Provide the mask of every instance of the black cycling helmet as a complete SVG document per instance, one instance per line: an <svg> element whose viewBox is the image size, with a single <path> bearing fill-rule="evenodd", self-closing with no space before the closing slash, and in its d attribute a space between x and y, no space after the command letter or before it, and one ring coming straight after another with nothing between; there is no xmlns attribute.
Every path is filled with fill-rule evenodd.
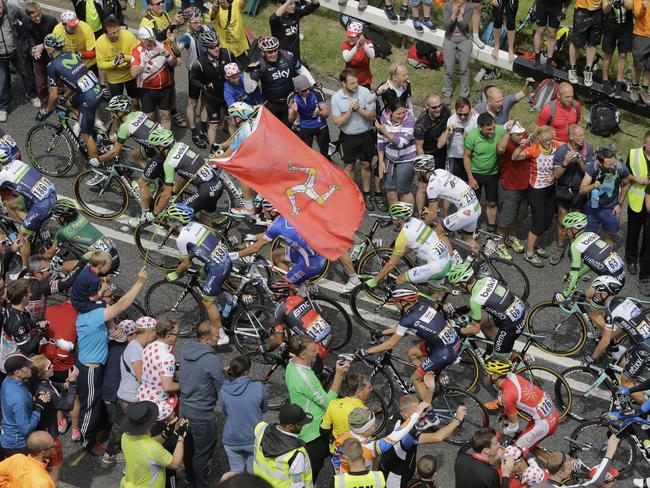
<svg viewBox="0 0 650 488"><path fill-rule="evenodd" d="M54 205L52 209L52 214L56 217L62 218L65 221L69 222L75 219L78 215L78 211L75 204L72 200L66 199L62 199L57 201Z"/></svg>

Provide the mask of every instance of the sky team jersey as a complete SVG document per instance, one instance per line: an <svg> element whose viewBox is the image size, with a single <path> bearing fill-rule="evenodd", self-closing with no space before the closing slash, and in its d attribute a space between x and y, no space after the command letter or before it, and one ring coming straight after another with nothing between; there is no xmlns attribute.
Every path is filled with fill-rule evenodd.
<svg viewBox="0 0 650 488"><path fill-rule="evenodd" d="M28 210L35 203L44 199L50 194L55 192L55 188L53 184L37 170L27 165L21 161L13 161L0 171L0 189L8 189L16 193L24 198Z"/></svg>
<svg viewBox="0 0 650 488"><path fill-rule="evenodd" d="M277 237L279 237L289 245L291 249L300 255L306 263L309 263L309 259L319 255L318 253L311 248L306 242L297 232L292 225L288 222L284 216L280 216L269 228L265 233L264 237L267 241L271 241Z"/></svg>
<svg viewBox="0 0 650 488"><path fill-rule="evenodd" d="M193 184L198 185L211 181L214 176L214 173L210 166L206 164L205 159L192 150L185 143L177 142L172 147L167 155L163 166L165 178L165 184L172 185L174 182L174 174L176 173L186 180L193 179Z"/></svg>
<svg viewBox="0 0 650 488"><path fill-rule="evenodd" d="M80 21L77 27L75 34L69 34L66 32L62 23L58 23L55 27L52 33L59 36L64 39L64 52L79 53L94 51L96 46L96 41L94 33L91 27L85 21ZM96 64L96 59L94 56L83 60L83 64L87 67L90 67Z"/></svg>
<svg viewBox="0 0 650 488"><path fill-rule="evenodd" d="M203 263L207 267L217 265L226 259L228 254L227 248L220 242L219 238L210 232L207 227L197 222L191 222L183 227L176 241L177 247L180 253L181 257L186 257L193 256Z"/></svg>
<svg viewBox="0 0 650 488"><path fill-rule="evenodd" d="M71 52L66 52L59 55L47 65L48 81L50 88L55 88L60 80L68 88L76 92L81 96L83 101L87 103L91 106L101 100L102 93L100 84L96 75L83 64L79 54Z"/></svg>
<svg viewBox="0 0 650 488"><path fill-rule="evenodd" d="M436 169L430 177L427 186L427 197L431 202L441 198L452 203L458 208L469 206L475 204L477 200L474 190L464 181L445 170L441 169Z"/></svg>
<svg viewBox="0 0 650 488"><path fill-rule="evenodd" d="M513 293L502 285L496 279L489 277L485 277L478 280L472 289L470 300L471 317L475 321L481 321L481 311L484 310L494 318L501 324L515 323L524 319L526 307L525 303Z"/></svg>
<svg viewBox="0 0 650 488"><path fill-rule="evenodd" d="M117 139L120 144L124 144L125 141L130 138L142 145L148 147L152 147L148 142L148 138L151 131L159 126L159 124L150 119L144 112L136 111L126 115L123 122L119 127L117 134Z"/></svg>
<svg viewBox="0 0 650 488"><path fill-rule="evenodd" d="M326 354L330 346L332 339L332 331L329 324L312 306L309 301L305 300L302 296L287 296L287 298L276 310L275 315L275 319L278 324L283 324L275 330L283 331L282 326L287 326L292 334L306 334L313 338L315 342L319 345L319 354Z"/></svg>
<svg viewBox="0 0 650 488"><path fill-rule="evenodd" d="M596 234L592 232L583 232L575 238L571 245L571 269L576 270L581 269L582 262L598 275L609 275L618 279L618 276L624 275L624 262L618 253Z"/></svg>
<svg viewBox="0 0 650 488"><path fill-rule="evenodd" d="M506 415L512 414L519 410L527 414L533 420L538 420L546 418L556 411L555 405L545 392L522 377L510 371L500 387L501 391L499 395Z"/></svg>
<svg viewBox="0 0 650 488"><path fill-rule="evenodd" d="M101 251L108 251L114 247L112 241L106 237L82 215L79 213L76 219L65 226L60 228L56 233L54 243L58 246L64 242L68 242L78 247L85 252L98 250Z"/></svg>
<svg viewBox="0 0 650 488"><path fill-rule="evenodd" d="M405 336L410 329L417 336L431 346L432 349L437 349L443 347L456 345L461 341L453 326L448 325L443 315L437 312L434 307L426 303L418 303L410 309L404 317L398 322L396 333L401 336Z"/></svg>
<svg viewBox="0 0 650 488"><path fill-rule="evenodd" d="M425 261L431 261L441 259L449 259L449 252L447 247L437 236L433 229L417 218L412 218L406 222L400 231L396 239L393 254L401 256L404 255L407 249L415 250L417 257Z"/></svg>
<svg viewBox="0 0 650 488"><path fill-rule="evenodd" d="M639 344L650 338L650 327L647 316L633 299L621 297L616 297L606 306L605 313L606 327L610 329L615 330L620 327L630 338L635 344Z"/></svg>

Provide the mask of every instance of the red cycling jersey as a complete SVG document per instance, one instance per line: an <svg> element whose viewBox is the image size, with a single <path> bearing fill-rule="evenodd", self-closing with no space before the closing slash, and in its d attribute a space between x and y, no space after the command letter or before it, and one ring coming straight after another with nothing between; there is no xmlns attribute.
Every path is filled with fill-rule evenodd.
<svg viewBox="0 0 650 488"><path fill-rule="evenodd" d="M543 390L532 384L527 380L512 372L506 376L506 380L500 385L502 400L506 415L510 415L519 410L527 414L533 420L538 420L547 418L553 414L556 410L554 403Z"/></svg>
<svg viewBox="0 0 650 488"><path fill-rule="evenodd" d="M275 313L275 319L278 324L276 327L276 332L284 332L287 325L291 334L306 334L312 337L319 347L319 356L324 360L328 354L332 339L332 331L330 326L326 320L315 310L309 301L302 297L297 295L293 295L288 297L277 309Z"/></svg>

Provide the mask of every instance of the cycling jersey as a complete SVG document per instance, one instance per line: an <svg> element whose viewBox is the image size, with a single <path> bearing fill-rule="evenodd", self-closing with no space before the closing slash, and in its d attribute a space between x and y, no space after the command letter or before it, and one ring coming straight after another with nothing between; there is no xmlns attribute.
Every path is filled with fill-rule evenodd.
<svg viewBox="0 0 650 488"><path fill-rule="evenodd" d="M496 325L522 322L525 318L526 306L522 300L509 290L504 287L499 281L491 277L485 277L478 280L474 285L471 292L470 302L471 316L473 320L477 322L481 320L481 311L483 310L492 316L496 321Z"/></svg>
<svg viewBox="0 0 650 488"><path fill-rule="evenodd" d="M471 206L477 202L477 197L473 189L465 182L444 169L436 169L429 178L427 189L427 196L430 201L436 201L439 197L452 203L459 209L465 207Z"/></svg>
<svg viewBox="0 0 650 488"><path fill-rule="evenodd" d="M78 214L77 218L68 224L60 228L57 232L54 239L54 245L59 246L64 242L68 242L85 252L98 250L107 252L114 248L113 242L102 234L88 219L81 214Z"/></svg>
<svg viewBox="0 0 650 488"><path fill-rule="evenodd" d="M633 346L626 352L627 360L623 373L628 377L635 379L642 373L650 357L650 325L647 317L635 301L629 298L615 297L606 307L605 314L606 328L616 330L619 326L628 336Z"/></svg>
<svg viewBox="0 0 650 488"><path fill-rule="evenodd" d="M167 62L167 55L175 56L168 44L156 41L156 45L151 49L146 49L142 43L136 46L132 51L131 66L139 65L143 68L141 73L136 79L138 88L161 90L171 85L173 82L172 74ZM164 51L168 51L165 56Z"/></svg>
<svg viewBox="0 0 650 488"><path fill-rule="evenodd" d="M194 61L206 53L205 47L200 40L200 34L207 32L214 32L214 28L210 25L202 25L199 31L193 32L189 30L179 38L178 44L188 50L187 51L186 67L189 72L193 65Z"/></svg>
<svg viewBox="0 0 650 488"><path fill-rule="evenodd" d="M0 310L0 318L2 321L2 346L0 349L7 354L16 350L29 357L38 352L39 345L40 341L43 336L36 323L32 318L29 312L16 309L16 308L9 306Z"/></svg>
<svg viewBox="0 0 650 488"><path fill-rule="evenodd" d="M305 16L310 14L320 7L318 3L305 3L307 4L296 3L296 12L292 13L286 12L282 15L278 17L275 13L272 13L269 19L271 34L279 40L280 48L293 54L295 61L300 62L300 19Z"/></svg>
<svg viewBox="0 0 650 488"><path fill-rule="evenodd" d="M12 161L0 171L0 190L10 190L23 197L25 203L25 207L28 211L37 203L45 200L51 195L55 194L55 189L53 184L37 170L20 161Z"/></svg>
<svg viewBox="0 0 650 488"><path fill-rule="evenodd" d="M1 129L0 130L0 149L4 150L7 154L11 160L21 160L21 152L12 136L11 136Z"/></svg>
<svg viewBox="0 0 650 488"><path fill-rule="evenodd" d="M208 93L213 95L218 99L223 100L224 84L225 80L224 65L231 63L236 62L235 56L228 50L220 48L219 53L216 57L206 54L199 57L193 62L190 68L190 77L189 82L192 87L199 90L204 89Z"/></svg>
<svg viewBox="0 0 650 488"><path fill-rule="evenodd" d="M166 185L174 185L174 174L177 174L186 180L192 180L192 183L198 186L204 183L210 182L214 177L214 172L210 166L206 164L206 160L201 156L195 152L185 143L176 142L169 151L163 163L164 177L164 181Z"/></svg>
<svg viewBox="0 0 650 488"><path fill-rule="evenodd" d="M276 331L280 332L284 332L284 326L287 326L291 334L306 334L313 338L319 348L319 356L324 360L327 356L332 340L332 332L330 324L313 308L310 302L301 296L294 295L289 297L276 309L275 316L276 322L281 325L276 326Z"/></svg>
<svg viewBox="0 0 650 488"><path fill-rule="evenodd" d="M266 101L279 101L286 100L290 93L292 93L294 88L292 79L296 76L295 69L295 61L292 54L280 48L276 62L271 63L262 58L260 61L260 68L250 73L251 79L261 83L262 93Z"/></svg>
<svg viewBox="0 0 650 488"><path fill-rule="evenodd" d="M63 82L66 87L76 92L80 97L80 102L85 105L95 107L100 102L102 94L100 83L96 75L84 65L78 53L72 52L65 52L60 54L47 65L48 81L50 88L56 88L59 81Z"/></svg>
<svg viewBox="0 0 650 488"><path fill-rule="evenodd" d="M252 120L247 120L239 127L236 133L232 136L232 140L230 146L231 152L237 150L248 136L253 133L253 129Z"/></svg>
<svg viewBox="0 0 650 488"><path fill-rule="evenodd" d="M138 111L134 111L125 116L117 131L117 139L118 143L123 145L126 140L130 138L139 144L149 148L153 147L148 142L148 138L152 130L160 126L159 124L150 119L144 112Z"/></svg>
<svg viewBox="0 0 650 488"><path fill-rule="evenodd" d="M415 251L417 257L425 261L433 261L442 260L446 261L450 259L448 249L444 243L437 236L433 229L417 218L412 218L404 224L396 239L392 255L403 256L407 249Z"/></svg>

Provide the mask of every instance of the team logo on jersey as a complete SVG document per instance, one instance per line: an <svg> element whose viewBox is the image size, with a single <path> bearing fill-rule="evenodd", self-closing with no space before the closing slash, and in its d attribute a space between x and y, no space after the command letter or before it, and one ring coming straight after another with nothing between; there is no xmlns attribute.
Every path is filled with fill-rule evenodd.
<svg viewBox="0 0 650 488"><path fill-rule="evenodd" d="M329 184L328 191L321 195L318 194L314 188L315 181L317 172L316 168L310 167L302 167L294 166L291 160L289 160L288 165L289 171L293 174L297 172L305 173L307 177L304 183L287 188L286 193L292 206L292 210L291 215L295 215L299 213L301 209L297 206L296 197L297 194L304 194L319 205L321 205L337 190L341 190L340 186L333 184Z"/></svg>

